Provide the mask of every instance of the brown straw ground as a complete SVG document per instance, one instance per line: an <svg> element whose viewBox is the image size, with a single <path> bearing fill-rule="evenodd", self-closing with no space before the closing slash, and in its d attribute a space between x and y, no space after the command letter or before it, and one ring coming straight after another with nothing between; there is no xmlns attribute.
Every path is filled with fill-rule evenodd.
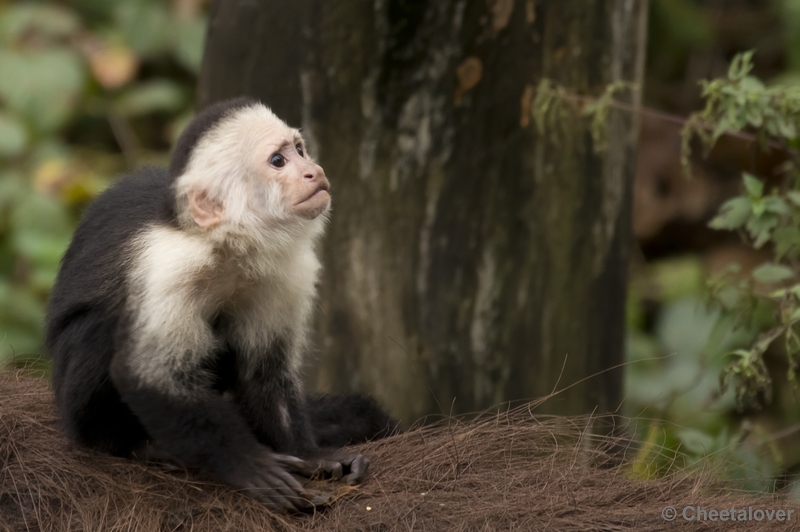
<svg viewBox="0 0 800 532"><path fill-rule="evenodd" d="M800 508L776 496L758 498L720 485L711 474L676 473L654 481L633 480L626 475L624 441L589 435L586 427L598 421L589 417L536 419L528 407L497 415L423 428L359 447L372 458L371 470L364 484L355 489L328 482L315 483L314 487L338 493L331 507L312 515L291 516L274 514L257 502L226 487L205 482L188 473L168 471L102 455L70 445L58 430L51 391L46 381L5 370L0 373L0 531L268 531L323 530L364 531L423 530L644 530L704 529L713 530L789 530L798 528ZM795 509L792 521L707 522L664 521L661 508L670 505L680 509L689 504L707 509Z"/></svg>

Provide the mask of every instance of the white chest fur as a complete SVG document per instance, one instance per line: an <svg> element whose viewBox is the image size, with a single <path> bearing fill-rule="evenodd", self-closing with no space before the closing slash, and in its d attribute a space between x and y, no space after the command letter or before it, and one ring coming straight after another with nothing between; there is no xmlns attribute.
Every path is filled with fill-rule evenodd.
<svg viewBox="0 0 800 532"><path fill-rule="evenodd" d="M130 271L131 297L137 300L129 307L137 310L133 320L134 352L129 362L136 372L149 377L149 382L164 381L168 370L189 370L219 345L220 340L211 329L211 320L222 311L229 317L229 339L244 356L262 357L278 336L282 339L293 368L298 369L306 343L307 329L313 307L320 264L316 256L312 239L281 250L255 250L244 256L221 252L205 239L168 227L154 227L142 233L135 243L133 256L137 258Z"/></svg>

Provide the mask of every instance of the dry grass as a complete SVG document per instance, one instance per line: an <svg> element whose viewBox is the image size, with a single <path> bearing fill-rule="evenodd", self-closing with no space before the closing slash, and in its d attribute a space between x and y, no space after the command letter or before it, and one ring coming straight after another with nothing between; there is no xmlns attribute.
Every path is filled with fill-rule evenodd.
<svg viewBox="0 0 800 532"><path fill-rule="evenodd" d="M756 499L713 482L710 475L690 475L679 472L658 481L633 481L625 476L625 441L589 435L586 426L599 420L588 418L535 418L527 407L466 422L422 428L360 447L373 458L371 473L364 484L356 489L323 483L323 489L338 489L338 498L330 508L311 516L275 515L256 502L225 487L203 482L186 473L172 473L72 447L58 431L51 392L46 382L9 371L0 373L0 531L238 531L352 530L375 531L402 530L665 530L688 525L679 519L670 524L660 517L663 506L701 505L705 508L756 507L768 509L796 508L778 497ZM791 530L800 518L797 511L791 522L706 522L708 530Z"/></svg>

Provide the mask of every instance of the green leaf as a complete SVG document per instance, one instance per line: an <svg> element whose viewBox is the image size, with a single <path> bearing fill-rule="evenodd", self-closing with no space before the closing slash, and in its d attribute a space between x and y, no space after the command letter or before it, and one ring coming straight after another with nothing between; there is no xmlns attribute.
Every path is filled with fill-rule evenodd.
<svg viewBox="0 0 800 532"><path fill-rule="evenodd" d="M755 239L753 245L754 249L759 249L765 245L771 237L771 233L767 230L763 230L754 234Z"/></svg>
<svg viewBox="0 0 800 532"><path fill-rule="evenodd" d="M772 238L775 243L775 251L777 259L781 259L792 250L795 250L795 254L800 248L800 228L793 225L776 228L773 232Z"/></svg>
<svg viewBox="0 0 800 532"><path fill-rule="evenodd" d="M771 298L780 299L785 298L788 294L792 293L790 289L784 288L783 288L776 290L772 291L769 295Z"/></svg>
<svg viewBox="0 0 800 532"><path fill-rule="evenodd" d="M728 356L737 356L743 359L749 359L752 355L752 353L748 350L741 349L737 349L728 354L730 355Z"/></svg>
<svg viewBox="0 0 800 532"><path fill-rule="evenodd" d="M758 217L762 216L766 211L766 204L764 200L760 198L752 200L752 211L755 216Z"/></svg>
<svg viewBox="0 0 800 532"><path fill-rule="evenodd" d="M752 126L757 128L762 126L763 122L764 122L763 117L761 113L754 109L749 109L746 114L748 123Z"/></svg>
<svg viewBox="0 0 800 532"><path fill-rule="evenodd" d="M749 217L745 226L749 234L755 241L753 245L757 249L764 245L770 238L774 228L778 226L780 220L776 215L769 213L760 216L753 216Z"/></svg>
<svg viewBox="0 0 800 532"><path fill-rule="evenodd" d="M763 199L766 211L772 212L776 214L783 215L787 215L791 213L788 204L781 198L777 196L770 196Z"/></svg>
<svg viewBox="0 0 800 532"><path fill-rule="evenodd" d="M751 92L762 92L766 89L764 85L758 78L751 76L746 76L740 80L740 86L743 90Z"/></svg>
<svg viewBox="0 0 800 532"><path fill-rule="evenodd" d="M783 265L772 263L765 263L753 270L752 275L755 280L762 283L774 283L784 281L795 277L795 271L788 267Z"/></svg>
<svg viewBox="0 0 800 532"><path fill-rule="evenodd" d="M736 197L724 203L720 209L720 213L708 224L711 228L719 230L732 230L741 227L746 221L751 212L752 201L747 197Z"/></svg>
<svg viewBox="0 0 800 532"><path fill-rule="evenodd" d="M788 192L787 191L786 195L792 203L793 203L798 206L800 206L800 191L797 191L793 190Z"/></svg>
<svg viewBox="0 0 800 532"><path fill-rule="evenodd" d="M727 132L733 129L731 122L727 117L722 117L719 121L716 126L712 136L712 142L714 142Z"/></svg>
<svg viewBox="0 0 800 532"><path fill-rule="evenodd" d="M744 184L747 191L751 197L759 198L763 195L764 183L760 180L751 174L744 172L743 177Z"/></svg>
<svg viewBox="0 0 800 532"><path fill-rule="evenodd" d="M731 81L738 81L745 77L749 73L753 66L752 63L752 57L756 50L751 50L746 52L736 55L731 62L729 69L728 76Z"/></svg>
<svg viewBox="0 0 800 532"><path fill-rule="evenodd" d="M178 83L167 80L156 80L139 84L126 91L115 103L116 110L125 116L137 116L161 111L168 112L175 112L185 105L186 101L184 92Z"/></svg>
<svg viewBox="0 0 800 532"><path fill-rule="evenodd" d="M10 157L18 155L23 152L28 143L28 134L24 125L17 118L10 114L0 111L0 157Z"/></svg>
<svg viewBox="0 0 800 532"><path fill-rule="evenodd" d="M27 117L35 128L43 132L50 132L64 125L75 110L87 79L83 62L75 53L66 49L52 49L29 51L14 51L0 48L0 98L19 116Z"/></svg>
<svg viewBox="0 0 800 532"><path fill-rule="evenodd" d="M0 39L8 43L15 41L31 33L36 33L54 39L60 39L72 36L79 30L81 25L80 20L74 12L58 5L46 4L26 3L22 4L12 4L2 11L0 18Z"/></svg>

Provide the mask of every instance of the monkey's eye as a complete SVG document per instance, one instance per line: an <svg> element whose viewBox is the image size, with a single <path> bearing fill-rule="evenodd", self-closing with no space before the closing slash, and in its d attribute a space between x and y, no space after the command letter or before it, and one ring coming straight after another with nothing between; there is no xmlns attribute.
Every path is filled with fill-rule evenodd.
<svg viewBox="0 0 800 532"><path fill-rule="evenodd" d="M269 160L269 164L277 168L281 168L285 166L286 160L284 156L278 153L276 153L271 156Z"/></svg>
<svg viewBox="0 0 800 532"><path fill-rule="evenodd" d="M304 157L304 153L302 145L298 144L297 146L296 144L296 150L298 154L302 157Z"/></svg>

